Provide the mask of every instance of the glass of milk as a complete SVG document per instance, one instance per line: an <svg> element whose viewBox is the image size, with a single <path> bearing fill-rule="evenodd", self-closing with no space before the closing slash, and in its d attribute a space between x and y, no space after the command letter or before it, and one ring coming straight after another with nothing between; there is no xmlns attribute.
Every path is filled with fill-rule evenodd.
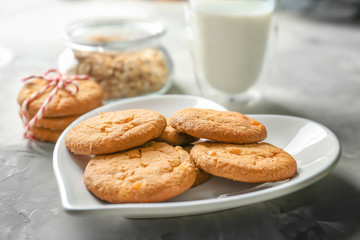
<svg viewBox="0 0 360 240"><path fill-rule="evenodd" d="M186 16L189 23L189 38L190 38L197 82L202 95L206 97L221 101L228 100L237 102L250 103L259 98L260 94L252 88L261 75L268 48L271 30L271 24L277 4L277 0L189 0L189 2Z"/></svg>

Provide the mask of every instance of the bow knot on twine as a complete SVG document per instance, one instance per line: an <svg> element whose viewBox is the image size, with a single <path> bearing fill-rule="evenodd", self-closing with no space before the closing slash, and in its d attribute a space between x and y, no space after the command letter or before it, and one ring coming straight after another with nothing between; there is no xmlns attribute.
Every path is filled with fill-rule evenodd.
<svg viewBox="0 0 360 240"><path fill-rule="evenodd" d="M63 89L67 91L73 95L77 94L79 90L79 83L75 80L84 80L89 79L89 76L84 75L80 75L68 76L61 73L56 69L50 69L41 76L32 75L22 79L25 84L35 79L40 79L44 80L48 82L45 86L38 91L30 95L22 104L21 110L22 114L22 119L25 125L24 136L28 138L33 140L34 137L31 131L31 127L33 127L38 120L42 118L45 111L49 103L59 90L59 89ZM31 101L42 95L45 91L54 86L54 87L41 106L38 111L32 119L30 120L26 110ZM69 85L73 85L75 87L70 87Z"/></svg>

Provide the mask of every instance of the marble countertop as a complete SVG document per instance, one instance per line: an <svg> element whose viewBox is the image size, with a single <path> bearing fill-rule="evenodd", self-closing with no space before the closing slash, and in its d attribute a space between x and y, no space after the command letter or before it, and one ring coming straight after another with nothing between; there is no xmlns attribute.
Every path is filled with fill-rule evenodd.
<svg viewBox="0 0 360 240"><path fill-rule="evenodd" d="M111 213L82 215L72 214L63 210L60 201L59 193L52 166L53 144L29 141L23 138L22 123L18 115L16 96L22 85L20 79L31 74L40 74L56 65L57 56L65 49L59 38L59 31L71 21L87 17L105 16L132 16L155 17L166 23L169 30L164 42L175 62L174 85L169 92L183 94L198 95L189 52L182 3L168 3L108 1L52 1L40 0L32 1L17 0L1 2L0 15L0 208L0 239L190 239L360 239L360 147L360 30L358 25L319 20L288 12L281 12L278 19L279 31L276 50L267 79L260 81L256 87L263 92L263 99L256 105L248 108L235 105L227 106L231 109L247 113L264 113L293 115L310 119L325 125L337 135L342 147L342 156L336 168L328 175L311 186L283 197L264 202L219 212L193 216L158 219L129 219Z"/></svg>

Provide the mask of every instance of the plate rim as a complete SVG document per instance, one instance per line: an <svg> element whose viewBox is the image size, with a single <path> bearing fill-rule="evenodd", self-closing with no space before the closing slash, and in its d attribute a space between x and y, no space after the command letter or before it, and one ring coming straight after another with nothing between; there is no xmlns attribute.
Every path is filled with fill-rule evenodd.
<svg viewBox="0 0 360 240"><path fill-rule="evenodd" d="M296 116L272 114L245 114L251 117L262 117L273 118L278 117L290 118L313 123L324 129L334 142L334 148L331 155L333 157L327 162L325 167L297 181L291 181L269 188L233 196L229 196L225 198L214 198L174 202L144 203L106 204L95 207L89 206L75 206L69 202L68 197L62 175L58 165L59 160L57 156L60 150L61 141L64 141L65 136L71 127L86 119L95 113L116 105L122 105L128 102L141 101L148 99L161 98L194 98L214 104L225 109L224 107L207 99L195 96L170 94L172 95L146 96L127 99L114 102L93 110L83 115L76 120L64 130L55 146L53 154L53 168L56 178L62 205L65 210L78 213L85 212L114 211L121 215L135 215L131 217L151 217L151 215L157 215L154 217L184 216L218 211L247 205L265 201L283 196L299 190L310 185L325 176L335 167L339 160L341 155L341 147L335 134L327 127L322 124L312 120ZM184 214L148 214L128 213L135 209L141 211L150 209L154 211L161 210L171 209L175 207L177 211L189 208L199 207L200 205L203 209L203 211L198 210L196 213L191 214L192 211L184 211ZM218 207L214 211L207 211L213 205L220 205L223 207Z"/></svg>

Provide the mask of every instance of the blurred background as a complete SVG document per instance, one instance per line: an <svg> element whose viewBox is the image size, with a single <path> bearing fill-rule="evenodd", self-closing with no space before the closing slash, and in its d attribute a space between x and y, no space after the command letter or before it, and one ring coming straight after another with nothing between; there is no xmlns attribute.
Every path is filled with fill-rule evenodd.
<svg viewBox="0 0 360 240"><path fill-rule="evenodd" d="M326 20L348 22L355 22L360 20L360 0L279 0L283 10L294 11L313 17ZM103 2L100 0L59 0L43 1L45 0L27 1L19 0L7 1L3 0L1 3L0 14L9 14L9 10L19 8L19 2L21 2L21 8L22 8L41 2L61 1L76 2L80 1L82 2L86 1L91 2ZM183 2L187 0L115 0L111 2L122 1L147 1L170 2Z"/></svg>
<svg viewBox="0 0 360 240"><path fill-rule="evenodd" d="M332 21L349 22L358 22L360 19L360 0L281 0L281 5L284 10L297 11L304 14L315 18Z"/></svg>

